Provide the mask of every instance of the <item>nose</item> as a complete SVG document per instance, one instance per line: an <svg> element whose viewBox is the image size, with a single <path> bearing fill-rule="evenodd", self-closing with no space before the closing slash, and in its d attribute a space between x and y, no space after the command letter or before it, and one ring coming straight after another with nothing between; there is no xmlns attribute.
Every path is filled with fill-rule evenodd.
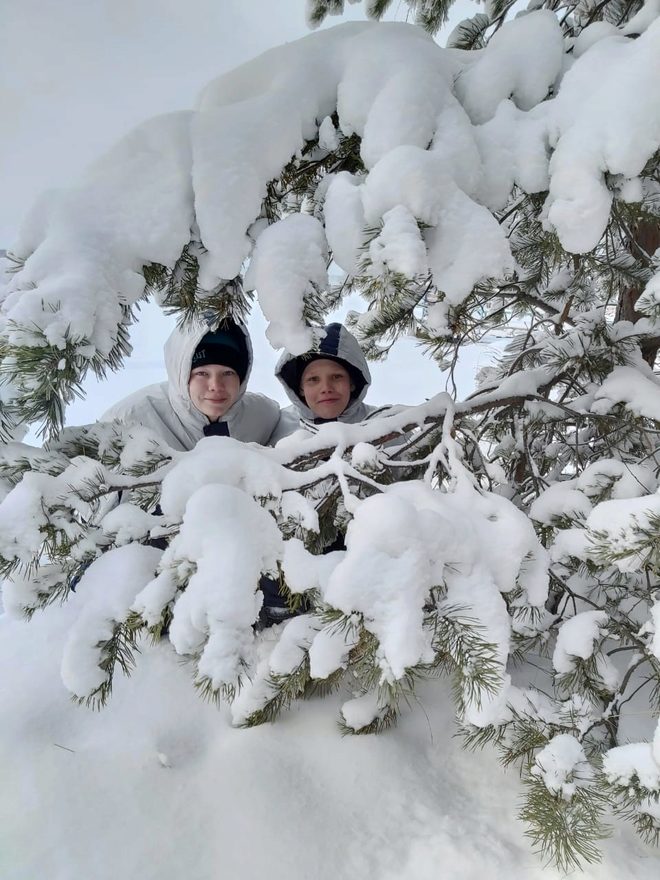
<svg viewBox="0 0 660 880"><path fill-rule="evenodd" d="M219 389L224 387L224 376L220 374L220 375L211 374L209 378L209 389Z"/></svg>

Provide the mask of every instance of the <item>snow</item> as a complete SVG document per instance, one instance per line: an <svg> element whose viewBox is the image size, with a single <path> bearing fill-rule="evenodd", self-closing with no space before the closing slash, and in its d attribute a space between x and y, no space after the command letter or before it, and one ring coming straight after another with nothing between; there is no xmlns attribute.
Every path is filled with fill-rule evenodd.
<svg viewBox="0 0 660 880"><path fill-rule="evenodd" d="M628 20L622 28L622 32L627 35L635 35L643 33L660 15L660 0L645 0L641 8L633 17Z"/></svg>
<svg viewBox="0 0 660 880"><path fill-rule="evenodd" d="M612 196L604 181L603 172L633 177L640 173L649 157L651 144L657 144L660 134L660 108L653 89L639 89L639 84L657 82L660 71L660 20L656 22L635 42L617 36L598 41L574 63L563 79L559 93L549 112L554 152L550 160L550 190L546 206L548 221L555 228L563 246L573 253L583 253L592 249L601 237L608 220ZM629 100L632 93L636 93L636 101Z"/></svg>
<svg viewBox="0 0 660 880"><path fill-rule="evenodd" d="M1 750L9 756L0 824L14 848L0 850L15 878L132 877L233 876L430 880L445 863L457 879L545 876L513 818L520 790L514 773L503 778L491 754L465 756L451 739L453 710L444 684L420 684L397 730L379 739L340 739L335 720L356 731L385 714L387 685L407 687L406 672L436 656L426 619L432 597L442 593L438 616L460 613L474 622L495 653L495 691L463 695L462 721L480 728L508 720L521 706L548 725L572 725L582 735L600 710L575 694L558 706L538 691L518 689L507 668L514 634L546 636L549 562L591 558L593 532L604 532L613 550L630 548L636 527L660 512L654 467L605 458L545 490L532 506L532 518L553 527L563 518L585 521L586 528L559 530L548 555L527 516L504 496L478 490L452 434L452 416L510 396L533 397L556 372L551 364L518 372L456 405L445 395L364 425L323 425L315 436L287 440L274 451L211 437L166 467L159 520L126 502L102 517L97 540L116 545L89 566L67 604L36 615L28 631L11 617L30 611L63 580L58 564L29 573L50 524L65 532L79 561L100 548L80 535L79 520L91 512L84 486L131 483L88 458L50 462L50 473L29 473L17 489L0 483L0 554L21 564L3 586L6 615L0 618L0 669L11 670L2 689ZM634 23L643 36L628 41L619 30L594 24L575 44L571 64L554 14L530 11L505 24L481 53L446 52L415 27L365 24L339 27L272 51L207 86L193 111L157 118L139 127L91 169L77 187L47 196L28 219L14 250L26 263L0 293L2 342L59 348L56 371L65 371L67 345L86 362L111 352L128 308L143 295L142 266L153 261L171 267L191 235L199 236L202 297L250 264L246 284L256 288L272 345L302 353L315 338L304 320L305 296L326 286L329 255L347 272L396 273L414 279L430 274L442 297L428 306L418 328L440 335L449 333L453 315L481 280L515 271L504 224L494 219L516 185L529 194L550 190L541 220L576 254L598 241L614 198L634 202L643 190L639 174L658 144L660 129L655 83L660 47L657 0L648 0ZM367 693L349 681L335 697L295 704L276 724L249 731L235 730L277 695L280 677L306 667L317 683L346 666L362 626L376 637L379 678ZM378 438L444 415L444 440L429 461L426 476L364 498L346 479L378 468ZM268 226L263 203L269 185L319 134L318 159L356 132L361 138L362 172L329 174L301 205L293 193L285 206L294 212ZM114 679L112 701L101 717L70 705L57 677L58 658L65 685L78 698L90 697L109 680L102 661L115 625L137 611L150 627L158 624L166 607L173 613L168 633L156 646L143 639L133 680ZM597 649L608 619L605 611L581 610L560 626L552 661L560 675L593 656L605 687L615 691L622 674ZM345 615L338 623L309 613L258 634L259 576L280 566L293 595L310 591ZM622 403L635 413L658 419L658 377L638 363L619 368L585 396L598 414ZM559 733L536 756L532 773L554 794L567 799L592 774L579 738ZM319 531L318 514L302 487L334 475L347 515L346 550L314 557L298 536ZM610 749L605 764L610 779L660 788L660 727L653 742ZM616 841L605 845L608 876L656 877L657 867L642 844L617 829ZM540 345L540 361L576 355L589 330L603 325L606 316L595 311L577 317L575 332ZM237 696L231 707L206 705L196 697L180 659L193 668L193 681ZM165 552L137 544L157 525L181 527ZM155 448L147 433L138 432L121 457L124 469ZM294 457L336 446L336 452L306 472L284 467ZM638 634L659 657L657 601ZM577 574L568 580L582 610L589 581ZM560 272L546 286L549 293L566 291L573 279ZM32 386L29 375L20 387L2 386L3 405ZM640 305L654 311L657 284L651 279ZM644 559L634 553L616 563L622 571L636 570ZM617 326L619 340L653 324ZM284 541L275 519L281 516L296 536ZM437 489L438 464L449 476ZM50 522L44 507L60 504ZM350 465L340 457L352 445Z"/></svg>
<svg viewBox="0 0 660 880"><path fill-rule="evenodd" d="M607 611L584 611L563 622L559 628L552 660L555 670L560 674L566 674L572 672L575 667L575 658L586 660L592 656L608 618Z"/></svg>
<svg viewBox="0 0 660 880"><path fill-rule="evenodd" d="M382 737L341 738L334 723L345 696L301 702L277 724L251 730L232 729L227 710L202 702L190 687L188 673L165 643L141 645L142 654L131 679L116 679L112 700L100 714L72 704L58 684L57 656L75 613L70 605L34 618L30 625L0 617L0 669L12 668L12 687L3 679L0 739L6 757L0 811L3 839L0 860L6 880L48 875L53 880L87 876L107 880L123 875L174 880L193 874L195 880L212 880L220 869L231 876L299 880L312 876L327 880L359 874L369 880L430 880L437 875L438 863L451 864L454 880L486 876L495 879L557 880L561 875L532 855L516 816L520 794L516 770L504 774L493 753L464 753L453 733L448 692L437 682L419 689L421 706L407 713L398 729ZM605 842L605 863L584 870L584 880L611 880L623 876L655 880L658 857L625 829L617 828L615 840Z"/></svg>
<svg viewBox="0 0 660 880"><path fill-rule="evenodd" d="M593 772L586 758L583 748L576 738L568 734L558 734L542 749L536 754L532 774L542 779L546 787L551 793L559 795L566 800L570 799L579 784L586 782L592 778Z"/></svg>
<svg viewBox="0 0 660 880"><path fill-rule="evenodd" d="M637 369L627 366L621 366L615 368L596 391L592 408L594 412L605 413L609 412L613 406L623 402L632 413L660 421L660 380L654 377L650 370L648 375L644 375Z"/></svg>
<svg viewBox="0 0 660 880"><path fill-rule="evenodd" d="M180 531L172 540L163 556L163 565L174 567L186 562L193 570L186 588L174 606L169 638L178 654L199 656L197 667L198 680L208 679L214 688L239 686L245 665L251 659L253 646L253 625L257 618L263 597L257 591L260 573L274 571L282 538L272 517L246 493L231 486L212 484L198 489L187 503Z"/></svg>
<svg viewBox="0 0 660 880"><path fill-rule="evenodd" d="M89 358L96 352L106 356L114 344L121 319L120 303L133 304L143 293L142 265L153 262L171 265L187 242L193 219L189 138L190 112L182 112L152 119L139 126L89 169L79 185L70 191L54 192L45 197L48 204L38 203L26 220L12 253L26 261L23 269L13 277L2 310L11 322L2 326L7 338L15 344L43 345L35 329L42 330L48 343L63 350L68 339L84 339Z"/></svg>
<svg viewBox="0 0 660 880"><path fill-rule="evenodd" d="M153 575L161 554L161 550L136 544L110 550L92 563L79 582L76 594L71 604L78 614L64 647L61 668L62 680L71 693L80 698L89 696L107 679L107 674L101 667L104 654L104 643L112 637L114 624L125 621L135 595Z"/></svg>
<svg viewBox="0 0 660 880"><path fill-rule="evenodd" d="M159 519L147 513L136 505L129 503L122 503L106 514L101 521L101 527L105 534L111 537L116 544L121 545L140 540L149 535L150 530L161 523Z"/></svg>
<svg viewBox="0 0 660 880"><path fill-rule="evenodd" d="M379 235L370 242L368 252L371 265L369 274L378 277L388 271L401 274L411 279L428 271L427 252L418 226L412 213L402 205L398 205L383 214L383 227Z"/></svg>
<svg viewBox="0 0 660 880"><path fill-rule="evenodd" d="M639 530L650 529L649 518L660 516L660 493L656 493L635 498L606 501L599 503L587 518L586 525L591 532L603 535L613 553L622 552L627 554L622 558L615 560L615 564L620 571L636 571L644 562L647 551L634 552Z"/></svg>
<svg viewBox="0 0 660 880"><path fill-rule="evenodd" d="M588 465L579 476L576 483L577 488L591 498L600 495L608 489L612 498L617 499L638 497L655 491L658 487L658 479L651 466L630 462L624 462L614 459L601 459Z"/></svg>
<svg viewBox="0 0 660 880"><path fill-rule="evenodd" d="M343 552L337 551L321 555L314 555L307 551L302 541L295 537L285 542L282 565L284 570L288 586L292 593L302 593L308 590L325 590L331 573L344 555Z"/></svg>
<svg viewBox="0 0 660 880"><path fill-rule="evenodd" d="M476 56L476 60L463 71L457 83L457 92L463 105L473 121L478 124L485 122L493 116L500 102L513 95L514 102L520 109L529 110L545 98L561 71L563 58L563 38L556 16L548 10L540 10L507 22L493 37L485 49L469 54ZM536 49L534 64L530 65L527 53L529 45L534 45Z"/></svg>
<svg viewBox="0 0 660 880"><path fill-rule="evenodd" d="M40 550L44 540L43 530L47 521L43 508L43 493L51 494L58 479L46 474L27 473L23 479L6 497L0 507L0 555L7 559L15 558L26 562Z"/></svg>
<svg viewBox="0 0 660 880"><path fill-rule="evenodd" d="M342 717L346 725L351 729L356 731L368 725L377 718L382 712L383 707L380 704L378 694L374 692L363 695L347 701L342 705L341 710Z"/></svg>
<svg viewBox="0 0 660 880"><path fill-rule="evenodd" d="M256 286L273 345L302 351L312 339L303 319L302 294L326 286L325 260L330 249L345 272L356 272L369 229L377 231L368 251L375 273L383 267L411 278L430 272L445 300L430 304L425 327L437 335L447 334L452 312L484 278L505 276L514 269L505 232L490 211L503 208L514 184L530 194L550 189L542 217L567 250L578 253L591 249L603 234L615 190L622 199L634 197L635 181L660 142L660 109L653 89L638 86L658 80L660 29L655 0L642 9L644 31L635 41L592 28L576 43L575 60L565 71L563 39L554 13L534 10L503 24L483 51L467 52L439 48L421 29L398 23L347 23L271 50L205 86L194 110L156 118L141 125L91 168L77 187L46 196L27 219L13 252L26 263L3 292L0 334L13 345L71 347L85 360L109 357L124 321L120 305L129 306L143 296L142 266L153 262L172 267L193 233L201 239L199 287L208 294L239 273L247 258L254 257L249 283ZM356 132L366 170L355 177L343 172L322 177L312 206L290 203L293 214L264 229L263 203L268 185L320 130L320 154ZM2 391L8 401L30 390L29 377Z"/></svg>
<svg viewBox="0 0 660 880"><path fill-rule="evenodd" d="M181 518L188 502L197 490L207 485L222 484L240 489L251 495L270 495L281 497L285 471L281 466L271 460L258 445L249 446L229 437L208 437L200 440L191 452L181 456L175 466L165 477L162 484L161 507L164 513L173 518Z"/></svg>
<svg viewBox="0 0 660 880"><path fill-rule="evenodd" d="M290 215L266 228L258 238L248 272L245 278L245 289L258 289L259 304L269 323L266 334L273 348L284 348L292 354L299 355L308 351L317 340L311 328L303 326L304 295L326 289L328 285L327 266L327 244L322 226L314 217L301 213Z"/></svg>
<svg viewBox="0 0 660 880"><path fill-rule="evenodd" d="M655 759L652 745L648 743L632 743L626 745L613 748L608 751L603 760L603 770L608 780L612 781L624 786L630 785L635 779L643 786L651 790L660 791L660 763Z"/></svg>
<svg viewBox="0 0 660 880"><path fill-rule="evenodd" d="M651 610L651 630L653 634L651 641L649 645L649 649L656 658L660 660L660 600L657 600L654 604Z"/></svg>
<svg viewBox="0 0 660 880"><path fill-rule="evenodd" d="M576 519L585 519L592 510L592 505L587 496L577 488L577 480L567 480L562 482L555 483L546 488L531 505L529 514L531 518L544 524L551 525L557 519L563 518Z"/></svg>
<svg viewBox="0 0 660 880"><path fill-rule="evenodd" d="M572 528L558 530L557 534L549 550L552 561L566 561L572 557L579 559L588 559L591 546L590 535L586 529Z"/></svg>
<svg viewBox="0 0 660 880"><path fill-rule="evenodd" d="M656 272L652 277L646 286L643 292L636 303L637 310L646 314L651 314L660 307L660 272Z"/></svg>
<svg viewBox="0 0 660 880"><path fill-rule="evenodd" d="M607 37L617 36L621 35L619 29L611 23L606 21L596 21L584 28L577 37L573 44L573 55L576 59L580 57L597 42Z"/></svg>
<svg viewBox="0 0 660 880"><path fill-rule="evenodd" d="M364 500L348 527L346 538L347 554L331 574L324 596L328 603L348 614L357 611L365 614L367 626L379 639L384 680L403 677L407 667L432 660L433 656L428 633L422 630L423 606L431 586L439 580L428 552L428 539L434 523L419 515L411 504L388 495L380 495Z"/></svg>
<svg viewBox="0 0 660 880"><path fill-rule="evenodd" d="M329 624L322 628L315 636L310 646L309 654L311 679L326 680L331 674L345 667L350 652L358 643L357 627L348 627L344 628L335 624Z"/></svg>
<svg viewBox="0 0 660 880"><path fill-rule="evenodd" d="M327 240L336 264L347 273L354 273L363 242L364 220L364 210L359 179L347 172L341 172L332 177L326 193L324 204L325 227Z"/></svg>

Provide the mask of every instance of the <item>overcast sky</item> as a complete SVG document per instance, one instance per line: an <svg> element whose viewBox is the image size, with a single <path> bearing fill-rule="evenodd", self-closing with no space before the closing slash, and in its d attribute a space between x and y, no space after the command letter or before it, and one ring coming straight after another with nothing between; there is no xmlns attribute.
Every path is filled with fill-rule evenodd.
<svg viewBox="0 0 660 880"><path fill-rule="evenodd" d="M303 0L154 0L5 0L0 21L0 116L3 134L0 140L0 247L10 247L25 213L41 190L74 183L82 169L135 125L152 115L193 106L196 96L207 81L273 46L307 35ZM67 420L72 424L93 421L112 403L144 384L163 379L162 344L173 323L150 306L132 335L134 353L122 375L112 377L102 385L88 381L88 400L71 405ZM419 402L444 387L444 380L435 366L422 366L412 344L404 343L385 367L376 366L370 402ZM277 357L263 337L264 321L256 313L250 324L255 350L255 367L250 387L286 401L271 374ZM342 20L364 18L362 4L348 5ZM394 2L393 15L404 18L406 5ZM469 3L463 14L475 14L475 6ZM328 19L329 26L340 19Z"/></svg>

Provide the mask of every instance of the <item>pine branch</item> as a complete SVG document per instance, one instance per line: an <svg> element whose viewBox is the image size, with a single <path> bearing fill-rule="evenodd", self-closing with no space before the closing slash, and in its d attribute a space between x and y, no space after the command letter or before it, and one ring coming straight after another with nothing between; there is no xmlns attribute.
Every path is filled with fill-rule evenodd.
<svg viewBox="0 0 660 880"><path fill-rule="evenodd" d="M101 659L98 665L105 674L105 680L91 693L85 697L73 697L74 702L98 710L105 706L111 695L114 681L114 677L117 667L128 677L135 666L135 654L140 652L137 645L138 629L128 627L122 622L114 622L112 636L106 641L98 643L96 647L101 650Z"/></svg>
<svg viewBox="0 0 660 880"><path fill-rule="evenodd" d="M596 789L578 786L569 801L558 794L552 794L541 780L529 775L523 779L526 789L524 804L518 817L530 827L524 832L537 851L562 872L581 868L584 862L588 864L598 863L601 859L598 843L609 836L611 832L601 819L607 806L607 799Z"/></svg>

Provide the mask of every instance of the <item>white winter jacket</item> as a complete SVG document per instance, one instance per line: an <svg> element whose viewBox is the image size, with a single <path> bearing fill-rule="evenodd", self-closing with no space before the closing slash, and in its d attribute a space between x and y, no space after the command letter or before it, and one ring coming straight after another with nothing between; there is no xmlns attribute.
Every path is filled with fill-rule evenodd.
<svg viewBox="0 0 660 880"><path fill-rule="evenodd" d="M188 389L192 357L197 346L206 333L217 328L201 318L187 325L184 329L175 328L165 344L164 355L168 381L147 386L120 401L104 414L103 421L116 419L126 424L142 425L153 430L172 448L184 451L191 450L204 435L204 428L210 420L193 405ZM238 399L220 421L226 424L228 435L242 441L267 444L279 420L280 409L277 403L264 395L246 392L253 359L250 340L245 328L240 326L245 336L248 353L248 369L240 388Z"/></svg>

